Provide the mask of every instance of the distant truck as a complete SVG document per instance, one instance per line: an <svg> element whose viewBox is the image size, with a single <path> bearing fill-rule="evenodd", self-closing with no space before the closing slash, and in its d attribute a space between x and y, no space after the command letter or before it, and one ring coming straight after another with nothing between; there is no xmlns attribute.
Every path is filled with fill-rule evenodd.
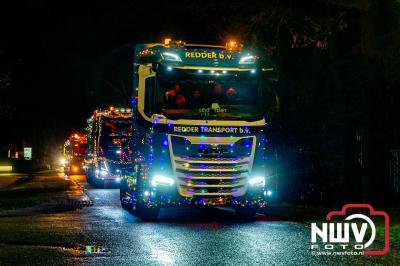
<svg viewBox="0 0 400 266"><path fill-rule="evenodd" d="M131 149L132 127L132 111L128 108L118 108L110 107L110 110L96 110L88 120L87 129L88 143L88 147L86 155L86 174L88 183L95 187L103 187L108 183L120 183L121 171L131 166L132 153Z"/></svg>
<svg viewBox="0 0 400 266"><path fill-rule="evenodd" d="M86 152L87 144L87 138L85 134L77 133L72 133L65 142L63 148L63 156L64 172L67 174L84 174L84 161Z"/></svg>
<svg viewBox="0 0 400 266"><path fill-rule="evenodd" d="M224 206L234 207L239 216L251 220L258 208L274 197L274 181L272 175L266 170L267 128L264 87L261 78L264 70L259 66L257 55L233 41L223 45L188 44L184 42L166 39L164 43L156 43L140 44L135 47L134 70L134 86L136 90L133 108L133 164L132 171L123 174L120 189L121 206L144 219L157 219L160 208L174 206Z"/></svg>

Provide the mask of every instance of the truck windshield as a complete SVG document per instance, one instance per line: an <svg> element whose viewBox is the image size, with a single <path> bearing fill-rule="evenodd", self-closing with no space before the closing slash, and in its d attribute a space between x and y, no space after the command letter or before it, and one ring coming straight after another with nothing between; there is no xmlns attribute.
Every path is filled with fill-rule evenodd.
<svg viewBox="0 0 400 266"><path fill-rule="evenodd" d="M104 118L101 128L100 147L100 154L108 159L117 163L122 162L126 162L130 161L131 155L131 150L130 148L132 127L130 119L116 118Z"/></svg>
<svg viewBox="0 0 400 266"><path fill-rule="evenodd" d="M83 157L85 156L86 148L87 145L86 144L76 143L72 142L71 144L73 153L73 156L78 157Z"/></svg>
<svg viewBox="0 0 400 266"><path fill-rule="evenodd" d="M264 110L263 97L257 73L250 71L222 71L173 69L159 72L156 85L156 94L157 102L155 111L171 119L192 119L235 120L253 121L262 119Z"/></svg>

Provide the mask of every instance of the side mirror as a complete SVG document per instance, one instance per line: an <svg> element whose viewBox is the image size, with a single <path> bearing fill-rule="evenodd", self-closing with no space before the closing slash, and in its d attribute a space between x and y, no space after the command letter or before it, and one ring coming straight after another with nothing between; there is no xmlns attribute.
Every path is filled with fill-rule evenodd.
<svg viewBox="0 0 400 266"><path fill-rule="evenodd" d="M151 68L153 72L157 72L159 64L159 63L154 62L153 61L152 66Z"/></svg>

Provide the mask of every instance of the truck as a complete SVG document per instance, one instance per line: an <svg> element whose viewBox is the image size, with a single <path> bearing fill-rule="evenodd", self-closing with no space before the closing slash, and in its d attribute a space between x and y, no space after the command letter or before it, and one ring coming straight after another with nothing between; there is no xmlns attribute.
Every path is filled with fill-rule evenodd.
<svg viewBox="0 0 400 266"><path fill-rule="evenodd" d="M63 148L63 157L62 162L64 169L65 174L84 174L84 161L86 152L87 144L87 138L85 134L79 133L72 133L67 139L64 143Z"/></svg>
<svg viewBox="0 0 400 266"><path fill-rule="evenodd" d="M160 209L175 206L194 206L233 207L241 218L252 219L255 215L258 208L264 206L274 195L274 181L269 178L266 165L267 133L268 124L265 117L264 88L261 78L265 70L258 64L259 56L232 40L225 45L211 45L193 44L167 39L162 43L139 44L135 46L134 66L133 129L132 137L133 163L131 171L122 173L120 188L120 199L122 207L145 220L156 220Z"/></svg>
<svg viewBox="0 0 400 266"><path fill-rule="evenodd" d="M87 121L87 125L88 147L85 161L87 182L94 187L104 188L109 184L114 184L118 185L120 181L121 172L125 169L131 166L132 152L131 148L132 132L132 112L130 108L114 108L112 105L109 109L103 110L95 110L91 116Z"/></svg>

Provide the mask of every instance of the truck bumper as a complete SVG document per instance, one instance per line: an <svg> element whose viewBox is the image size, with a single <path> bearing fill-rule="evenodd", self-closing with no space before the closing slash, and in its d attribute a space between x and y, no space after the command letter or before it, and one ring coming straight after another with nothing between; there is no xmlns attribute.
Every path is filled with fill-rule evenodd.
<svg viewBox="0 0 400 266"><path fill-rule="evenodd" d="M264 207L267 201L265 200L267 199L265 195L264 190L255 192L249 191L244 195L239 197L229 196L200 196L184 197L180 195L176 189L169 188L165 189L153 189L149 191L144 191L143 197L144 201L147 206L162 207L187 206L199 206L232 207L246 206L249 207Z"/></svg>

